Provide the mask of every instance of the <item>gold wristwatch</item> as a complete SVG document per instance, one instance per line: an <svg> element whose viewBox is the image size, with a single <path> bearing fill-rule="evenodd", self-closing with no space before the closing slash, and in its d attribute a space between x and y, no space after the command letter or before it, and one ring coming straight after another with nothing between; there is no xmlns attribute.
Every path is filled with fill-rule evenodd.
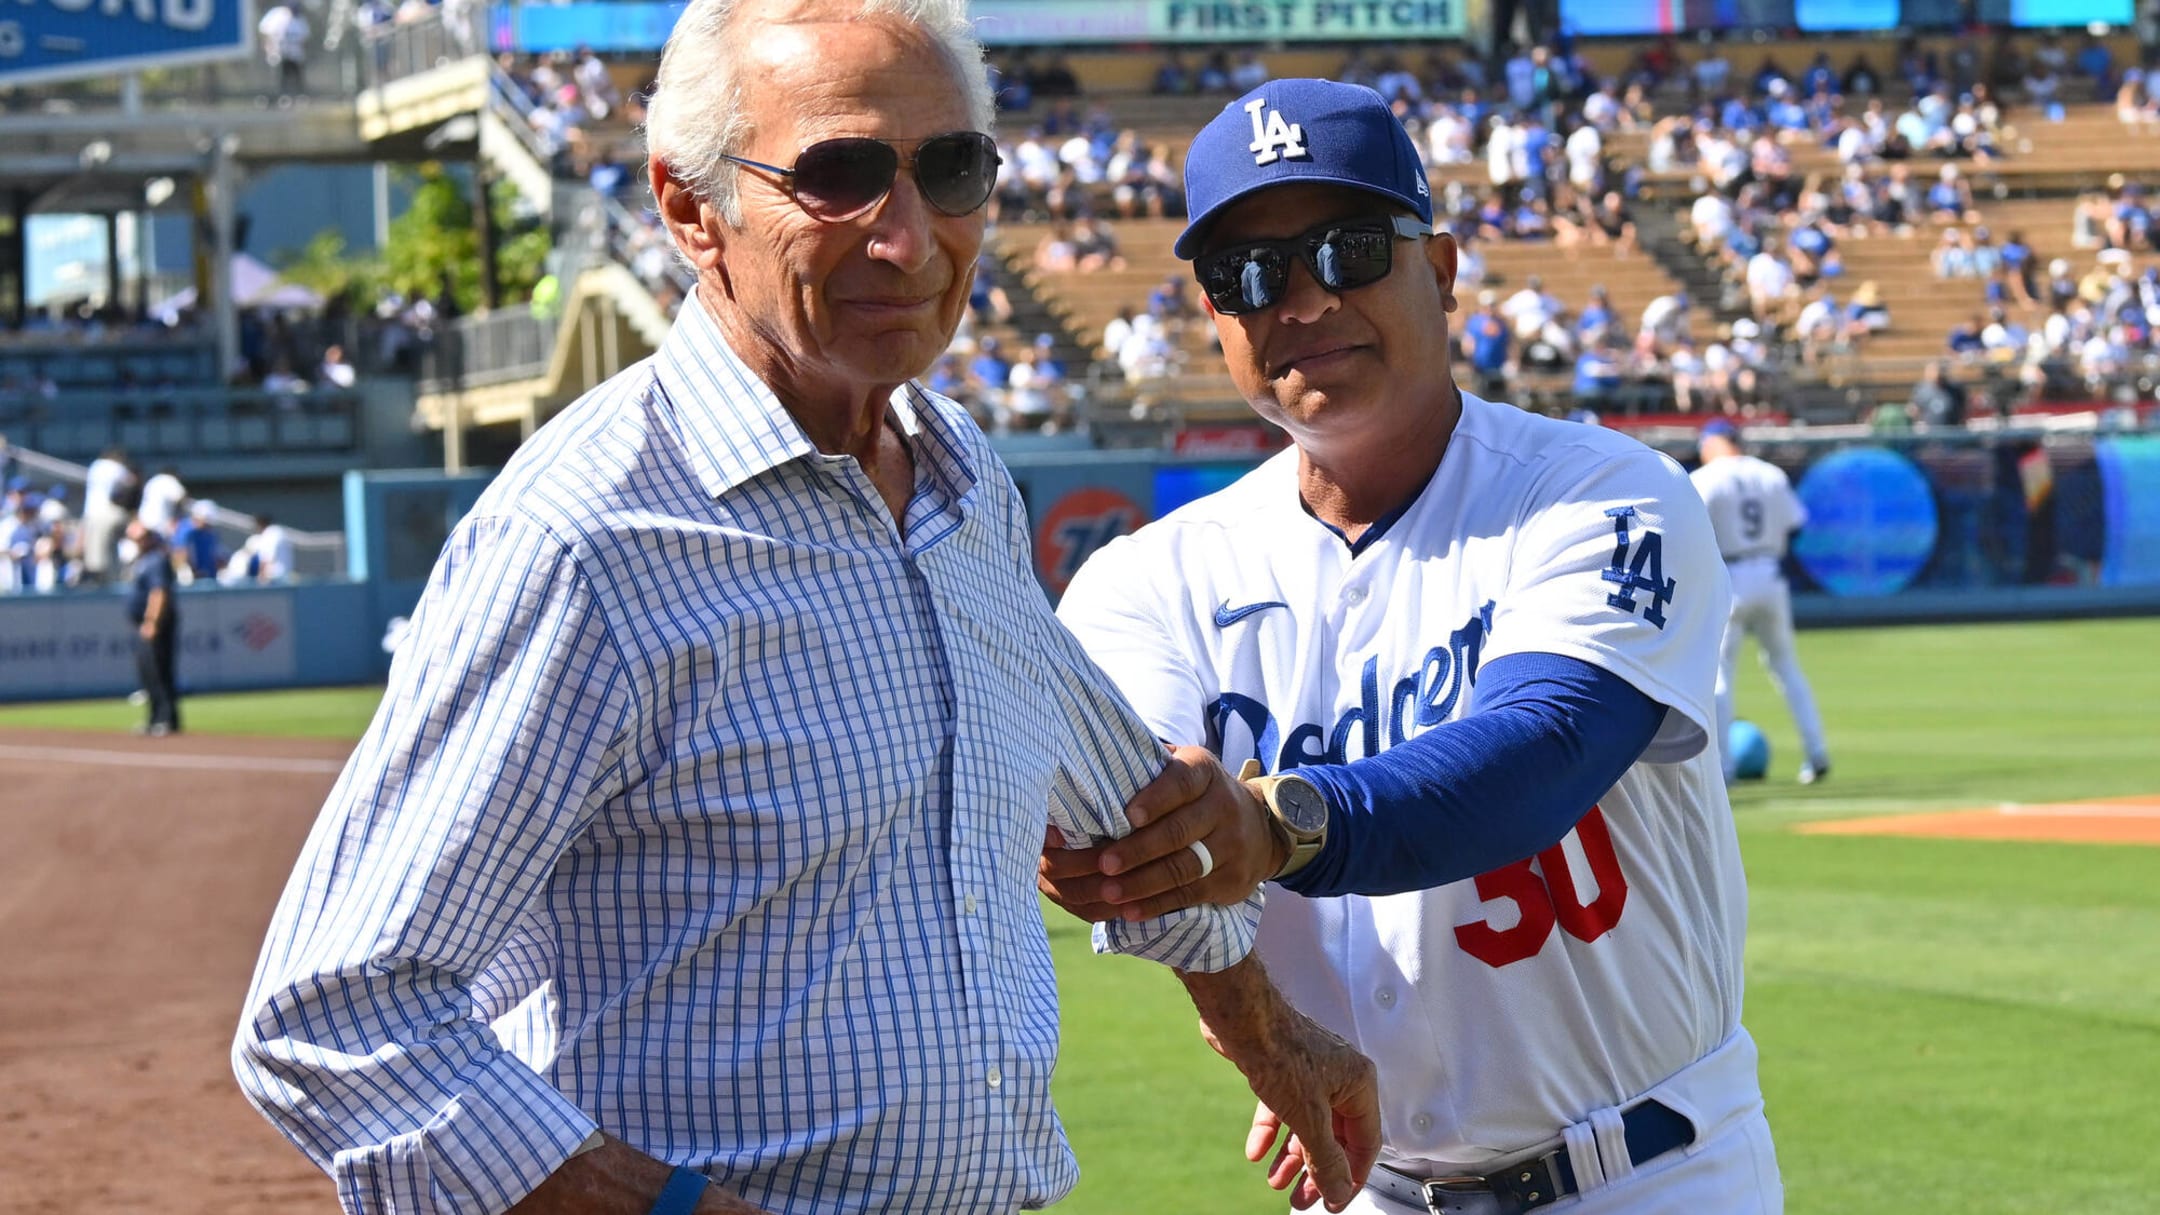
<svg viewBox="0 0 2160 1215"><path fill-rule="evenodd" d="M1269 811L1271 827L1278 838L1288 845L1288 856L1282 868L1273 876L1278 879L1293 874L1307 865L1320 853L1325 841L1329 812L1325 797L1313 783L1293 773L1265 777L1257 759L1248 759L1239 772L1239 779L1250 787Z"/></svg>

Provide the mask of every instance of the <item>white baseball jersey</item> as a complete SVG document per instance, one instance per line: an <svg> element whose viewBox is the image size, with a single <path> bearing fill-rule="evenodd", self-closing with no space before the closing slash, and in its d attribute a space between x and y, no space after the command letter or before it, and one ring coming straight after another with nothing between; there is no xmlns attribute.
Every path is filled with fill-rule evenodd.
<svg viewBox="0 0 2160 1215"><path fill-rule="evenodd" d="M1720 555L1729 563L1753 557L1782 557L1790 534L1806 523L1807 512L1783 470L1752 455L1740 454L1708 460L1689 477L1707 509Z"/></svg>
<svg viewBox="0 0 2160 1215"><path fill-rule="evenodd" d="M1231 770L1255 755L1268 771L1361 758L1466 714L1480 665L1517 652L1557 653L1611 670L1671 710L1646 753L1558 844L1535 857L1435 889L1391 896L1307 899L1270 886L1258 947L1275 980L1298 1007L1352 1041L1380 1066L1387 1160L1475 1166L1550 1141L1595 1111L1625 1104L1729 1043L1715 1081L1667 1102L1699 1119L1703 1140L1732 1119L1761 1116L1751 1048L1739 1028L1745 883L1715 751L1705 747L1729 588L1701 506L1678 465L1630 438L1463 395L1463 414L1434 478L1386 533L1358 554L1301 507L1293 448L1231 485L1099 550L1070 585L1059 614L1164 739L1213 747Z"/></svg>

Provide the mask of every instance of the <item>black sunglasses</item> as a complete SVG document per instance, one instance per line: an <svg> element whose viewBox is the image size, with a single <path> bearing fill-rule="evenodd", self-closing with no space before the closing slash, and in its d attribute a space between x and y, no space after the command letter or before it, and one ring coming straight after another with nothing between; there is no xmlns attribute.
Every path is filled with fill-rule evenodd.
<svg viewBox="0 0 2160 1215"><path fill-rule="evenodd" d="M1218 313L1234 316L1263 311L1278 304L1286 293L1293 259L1301 258L1317 282L1333 294L1375 283L1390 274L1394 239L1431 235L1431 226L1408 216L1368 216L1326 222L1290 238L1243 241L1199 255L1194 262L1195 276Z"/></svg>
<svg viewBox="0 0 2160 1215"><path fill-rule="evenodd" d="M891 143L867 137L846 137L818 142L802 150L791 169L724 154L729 162L783 176L791 196L806 213L825 223L849 221L873 208L891 191L901 164L901 154ZM951 216L965 216L983 206L990 197L1000 159L991 136L977 131L955 131L926 138L907 159L925 200L938 211Z"/></svg>

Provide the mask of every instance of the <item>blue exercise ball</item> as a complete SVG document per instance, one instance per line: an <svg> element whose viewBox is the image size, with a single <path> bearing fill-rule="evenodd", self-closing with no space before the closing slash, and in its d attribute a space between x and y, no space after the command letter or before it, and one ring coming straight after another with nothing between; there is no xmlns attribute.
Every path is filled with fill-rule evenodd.
<svg viewBox="0 0 2160 1215"><path fill-rule="evenodd" d="M1732 760L1734 774L1737 779L1762 779L1766 774L1770 759L1770 747L1766 737L1759 727L1746 720L1735 720L1730 728L1727 743L1728 753Z"/></svg>

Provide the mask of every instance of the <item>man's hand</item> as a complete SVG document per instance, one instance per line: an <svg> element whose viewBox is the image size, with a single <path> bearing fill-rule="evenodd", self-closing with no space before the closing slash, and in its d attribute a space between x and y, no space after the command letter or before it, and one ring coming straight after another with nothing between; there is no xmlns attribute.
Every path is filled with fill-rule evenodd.
<svg viewBox="0 0 2160 1215"><path fill-rule="evenodd" d="M1280 1138L1280 1147L1269 1166L1267 1180L1271 1188L1282 1190L1289 1188L1308 1168L1304 1146L1296 1134L1282 1135L1282 1118L1263 1102L1257 1104L1245 1149L1247 1159L1254 1162L1262 1161ZM1301 1185L1292 1198L1293 1205L1299 1210L1308 1209L1312 1201L1309 1185Z"/></svg>
<svg viewBox="0 0 2160 1215"><path fill-rule="evenodd" d="M1097 848L1067 849L1052 831L1039 866L1038 886L1046 896L1073 915L1091 922L1150 919L1202 903L1233 905L1242 901L1281 868L1288 858L1288 845L1274 830L1270 813L1248 786L1232 777L1205 747L1171 747L1171 761L1124 808L1135 829L1129 836ZM1197 839L1212 856L1213 870L1203 877L1201 857L1190 845Z"/></svg>
<svg viewBox="0 0 2160 1215"><path fill-rule="evenodd" d="M1248 1160L1263 1159L1283 1128L1291 1131L1269 1171L1268 1184L1279 1190L1296 1186L1290 1201L1300 1211L1324 1200L1329 1211L1342 1211L1366 1180L1381 1148L1381 1129L1376 1070L1370 1061L1339 1037L1289 1006L1267 979L1257 958L1249 957L1227 970L1213 974L1179 973L1202 1016L1201 1031L1210 1046L1237 1065L1261 1102L1245 1147Z"/></svg>

